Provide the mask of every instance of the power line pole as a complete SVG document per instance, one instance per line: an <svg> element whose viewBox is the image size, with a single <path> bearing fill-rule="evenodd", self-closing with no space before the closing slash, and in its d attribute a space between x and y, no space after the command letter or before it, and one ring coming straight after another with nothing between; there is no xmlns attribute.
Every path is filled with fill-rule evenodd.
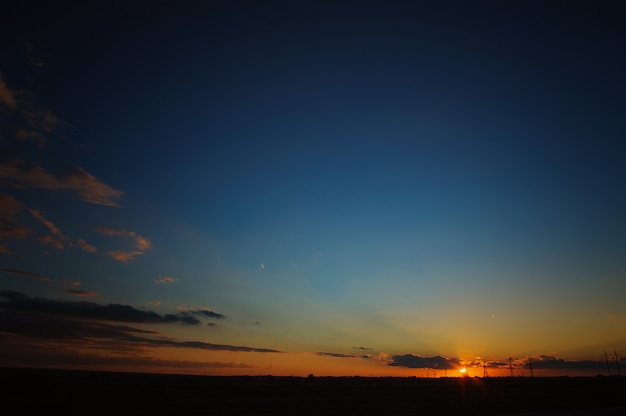
<svg viewBox="0 0 626 416"><path fill-rule="evenodd" d="M528 363L530 372L530 376L533 377L534 377L534 375L531 359L529 355L528 359Z"/></svg>
<svg viewBox="0 0 626 416"><path fill-rule="evenodd" d="M617 367L618 375L621 376L621 372L619 362L618 356L616 350L615 351L615 358Z"/></svg>
<svg viewBox="0 0 626 416"><path fill-rule="evenodd" d="M512 359L513 358L509 357L509 364L510 376L513 377L513 372Z"/></svg>
<svg viewBox="0 0 626 416"><path fill-rule="evenodd" d="M611 377L611 372L609 363L608 356L606 352L606 350L604 350L604 352L607 368L609 377L610 375Z"/></svg>

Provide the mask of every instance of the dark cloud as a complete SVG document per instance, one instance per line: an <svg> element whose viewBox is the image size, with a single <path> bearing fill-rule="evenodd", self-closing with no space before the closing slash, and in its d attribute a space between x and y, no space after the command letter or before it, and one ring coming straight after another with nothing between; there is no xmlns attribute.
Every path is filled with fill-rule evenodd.
<svg viewBox="0 0 626 416"><path fill-rule="evenodd" d="M61 279L56 279L46 276L18 269L8 268L0 269L0 272L6 273L28 278L45 282L59 283L71 286L79 286L82 284L76 281Z"/></svg>
<svg viewBox="0 0 626 416"><path fill-rule="evenodd" d="M189 311L194 314L216 319L224 319L225 317L224 315L210 310L200 309L202 310L199 310Z"/></svg>
<svg viewBox="0 0 626 416"><path fill-rule="evenodd" d="M445 369L453 369L458 367L458 361L447 359L441 356L429 357L422 357L418 355L408 354L403 355L397 355L391 356L388 362L388 365L393 366L397 366L411 368Z"/></svg>
<svg viewBox="0 0 626 416"><path fill-rule="evenodd" d="M314 354L321 356L323 356L335 358L355 358L370 359L371 357L372 356L366 355L362 355L346 354L342 353L324 352L317 352Z"/></svg>
<svg viewBox="0 0 626 416"><path fill-rule="evenodd" d="M351 347L354 349L370 351L374 349L372 348L361 346L357 346L359 347L354 346L356 347Z"/></svg>
<svg viewBox="0 0 626 416"><path fill-rule="evenodd" d="M589 370L604 371L607 369L605 360L590 360L572 361L563 359L548 355L539 355L541 356L531 357L523 361L526 368L541 369L561 369L584 370Z"/></svg>
<svg viewBox="0 0 626 416"><path fill-rule="evenodd" d="M357 356L350 354L337 353L327 352L316 352L315 354L317 355L330 357L337 358L357 358Z"/></svg>
<svg viewBox="0 0 626 416"><path fill-rule="evenodd" d="M43 345L52 345L54 349L62 349L73 350L79 347L128 353L133 352L145 356L145 348L156 347L190 348L217 351L274 353L281 352L273 349L235 345L217 344L200 341L182 341L162 336L159 332L131 326L122 323L175 323L179 322L196 325L200 322L190 313L186 312L174 315L160 315L153 312L139 310L127 305L101 305L90 302L57 301L46 299L28 297L20 292L0 291L0 298L5 298L0 303L0 340L5 337L10 343L22 338L25 345L35 343Z"/></svg>
<svg viewBox="0 0 626 416"><path fill-rule="evenodd" d="M24 365L42 367L49 367L52 363L58 367L66 367L70 368L78 366L82 368L90 367L103 368L143 368L149 371L159 368L163 369L168 368L194 370L225 368L236 368L245 369L254 367L248 364L233 362L221 362L215 361L211 362L156 359L145 355L142 351L127 348L122 355L115 356L90 353L76 353L72 350L55 347L51 348L45 344L35 342L26 344L22 343L21 340L10 337L4 337L0 335L0 366L7 366ZM118 345L113 345L113 349L121 350Z"/></svg>
<svg viewBox="0 0 626 416"><path fill-rule="evenodd" d="M193 325L197 325L202 322L187 312L175 314L160 315L151 311L137 309L129 305L115 304L102 305L97 303L84 301L64 301L39 298L32 298L20 293L8 291L0 291L0 297L4 297L6 301L0 302L0 310L52 315L59 315L89 320L109 321L150 324L167 323L181 323Z"/></svg>

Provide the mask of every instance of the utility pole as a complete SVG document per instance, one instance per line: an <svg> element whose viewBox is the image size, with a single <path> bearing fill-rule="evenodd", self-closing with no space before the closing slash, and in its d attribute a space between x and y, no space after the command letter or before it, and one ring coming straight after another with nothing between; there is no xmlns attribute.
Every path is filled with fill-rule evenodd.
<svg viewBox="0 0 626 416"><path fill-rule="evenodd" d="M618 375L621 376L621 372L620 368L619 361L616 350L615 351L615 355L616 363L617 367Z"/></svg>
<svg viewBox="0 0 626 416"><path fill-rule="evenodd" d="M609 363L608 358L608 356L605 349L604 352L608 373L609 376L611 376L611 372Z"/></svg>
<svg viewBox="0 0 626 416"><path fill-rule="evenodd" d="M509 362L510 376L513 377L513 372L512 359L513 358L509 357Z"/></svg>
<svg viewBox="0 0 626 416"><path fill-rule="evenodd" d="M531 359L529 355L528 359L528 363L530 372L530 376L533 377L534 377L534 375Z"/></svg>

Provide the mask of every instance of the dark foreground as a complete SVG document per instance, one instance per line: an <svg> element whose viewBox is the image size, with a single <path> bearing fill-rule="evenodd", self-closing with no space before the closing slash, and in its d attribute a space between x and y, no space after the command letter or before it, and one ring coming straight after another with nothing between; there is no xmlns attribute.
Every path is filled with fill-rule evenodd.
<svg viewBox="0 0 626 416"><path fill-rule="evenodd" d="M418 415L437 414L474 414L495 415L542 412L558 415L609 414L626 414L626 377L560 378L453 378L445 379L340 377L299 378L295 377L214 377L65 371L52 370L0 369L0 388L3 408L22 414L53 413L66 414L153 415Z"/></svg>

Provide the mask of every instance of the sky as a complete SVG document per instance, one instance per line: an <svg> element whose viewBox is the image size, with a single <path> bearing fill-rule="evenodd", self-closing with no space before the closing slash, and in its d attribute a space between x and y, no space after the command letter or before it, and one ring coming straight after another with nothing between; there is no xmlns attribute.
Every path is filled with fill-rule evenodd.
<svg viewBox="0 0 626 416"><path fill-rule="evenodd" d="M618 1L250 2L124 2L82 4L23 2L5 8L0 29L0 365L170 373L240 375L452 376L467 366L470 375L530 375L543 375L616 374L626 355L626 80L626 8Z"/></svg>

